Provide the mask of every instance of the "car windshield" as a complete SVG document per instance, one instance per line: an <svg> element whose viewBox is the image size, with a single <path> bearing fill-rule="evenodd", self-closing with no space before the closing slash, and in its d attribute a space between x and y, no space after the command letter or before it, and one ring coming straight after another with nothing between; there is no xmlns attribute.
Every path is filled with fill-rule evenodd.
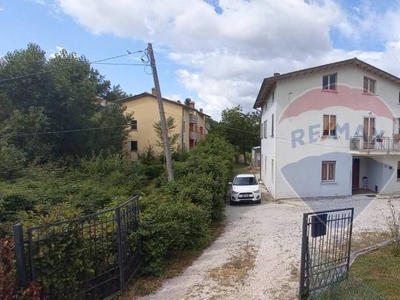
<svg viewBox="0 0 400 300"><path fill-rule="evenodd" d="M255 177L236 177L234 180L233 185L237 185L241 186L248 185L257 185L257 181Z"/></svg>

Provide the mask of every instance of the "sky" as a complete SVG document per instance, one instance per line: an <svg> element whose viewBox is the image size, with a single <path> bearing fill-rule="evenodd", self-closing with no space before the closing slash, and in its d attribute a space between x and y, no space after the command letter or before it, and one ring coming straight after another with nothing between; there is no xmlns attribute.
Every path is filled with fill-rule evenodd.
<svg viewBox="0 0 400 300"><path fill-rule="evenodd" d="M400 77L400 0L179 0L0 0L0 57L13 50L26 48L28 43L37 43L46 53L49 58L62 49L85 56L90 62L146 49L149 42L153 45L161 89L162 96L174 100L194 99L197 108L203 108L205 112L218 121L222 110L241 105L246 112L251 111L263 79L272 76L274 72L283 73L355 57ZM92 64L97 70L115 85L119 83L124 91L133 94L150 92L154 84L150 68L140 64L143 53L136 53L108 62L114 64Z"/></svg>

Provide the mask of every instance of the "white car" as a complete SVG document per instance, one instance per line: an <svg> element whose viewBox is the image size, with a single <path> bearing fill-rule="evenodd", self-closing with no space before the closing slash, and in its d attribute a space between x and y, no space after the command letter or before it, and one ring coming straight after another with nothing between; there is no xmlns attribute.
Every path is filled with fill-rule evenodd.
<svg viewBox="0 0 400 300"><path fill-rule="evenodd" d="M229 194L230 203L231 205L236 203L243 202L261 203L261 191L259 183L255 175L253 174L239 174L235 176L232 182L229 182L230 187Z"/></svg>

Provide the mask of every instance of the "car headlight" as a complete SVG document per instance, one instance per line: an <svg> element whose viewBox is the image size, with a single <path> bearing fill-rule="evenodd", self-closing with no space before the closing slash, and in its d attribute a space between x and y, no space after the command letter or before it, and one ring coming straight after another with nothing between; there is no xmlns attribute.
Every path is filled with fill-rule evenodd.
<svg viewBox="0 0 400 300"><path fill-rule="evenodd" d="M232 194L239 194L239 192L237 191L232 190Z"/></svg>
<svg viewBox="0 0 400 300"><path fill-rule="evenodd" d="M257 189L252 192L254 193L259 193L260 191L260 189Z"/></svg>

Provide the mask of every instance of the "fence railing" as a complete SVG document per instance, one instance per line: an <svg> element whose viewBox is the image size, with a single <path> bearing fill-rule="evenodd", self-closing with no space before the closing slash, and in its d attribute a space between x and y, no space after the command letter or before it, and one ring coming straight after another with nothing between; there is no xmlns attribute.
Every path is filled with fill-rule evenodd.
<svg viewBox="0 0 400 300"><path fill-rule="evenodd" d="M394 154L400 154L400 141L398 138L388 137L371 137L355 136L350 138L350 151L369 153Z"/></svg>
<svg viewBox="0 0 400 300"><path fill-rule="evenodd" d="M353 220L354 208L341 209L309 213L304 213L303 218L302 241L302 246L300 272L300 280L299 299L309 299L317 292L326 287L331 286L348 278Z"/></svg>
<svg viewBox="0 0 400 300"><path fill-rule="evenodd" d="M139 212L139 199L137 195L126 202L115 208L76 218L29 228L24 233L21 225L14 225L15 249L19 284L24 287L31 282L35 282L41 289L42 297L48 299L102 299L124 290L129 280L136 272L140 264L140 239L138 234Z"/></svg>

